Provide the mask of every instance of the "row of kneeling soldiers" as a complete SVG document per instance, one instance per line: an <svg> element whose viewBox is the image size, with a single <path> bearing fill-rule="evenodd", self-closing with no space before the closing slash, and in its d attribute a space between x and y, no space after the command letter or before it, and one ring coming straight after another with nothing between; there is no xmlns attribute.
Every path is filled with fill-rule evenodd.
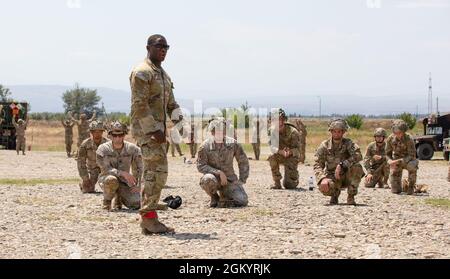
<svg viewBox="0 0 450 279"><path fill-rule="evenodd" d="M124 140L128 130L127 126L116 121L110 125L108 133L110 140L104 137L105 126L100 121L90 121L89 128L91 136L80 145L77 161L79 173L82 179L80 186L82 193L94 193L97 181L103 192L103 208L107 210L121 209L123 205L131 209L139 210L141 214L148 217L142 220L152 223L146 225L144 232L157 233L174 231L158 221L156 210L177 209L181 204L181 198L167 197L164 204L159 203L163 186L154 189L153 195L147 197L141 189L141 181L158 185L158 175L163 175L167 180L167 154L164 146L158 151L146 149L150 142L139 146ZM333 119L329 125L330 138L322 142L316 152L314 160L314 171L319 190L326 196L331 196L330 205L338 204L338 198L342 189L347 189L347 204L356 205L355 198L361 181L364 177L366 187L388 188L387 184L389 178L392 192L398 194L402 193L402 169L408 170L408 181L407 194L413 194L417 176L418 164L413 140L407 132L408 127L405 122L396 119L392 126L393 134L388 137L386 131L381 128L376 129L373 142L369 144L364 159L357 144L344 136L349 127L343 119ZM212 120L209 125L210 136L201 145L198 152L197 168L202 175L199 185L210 196L210 207L241 207L248 205L248 196L243 188L249 176L249 162L241 144L231 137L227 137L226 124L223 120ZM298 165L300 161L299 134L294 125L288 123L285 112L280 109L278 125L270 129L270 136L278 135L278 145L274 145L271 137L270 146L272 153L268 158L274 183L271 189L294 189L298 187L299 181ZM156 155L163 160L164 164L143 159ZM152 206L144 206L142 200L153 198ZM238 164L239 174L235 173L233 166L234 159ZM157 174L143 171L151 168L156 169ZM280 170L280 165L284 165L284 180ZM362 160L367 173L363 171Z"/></svg>

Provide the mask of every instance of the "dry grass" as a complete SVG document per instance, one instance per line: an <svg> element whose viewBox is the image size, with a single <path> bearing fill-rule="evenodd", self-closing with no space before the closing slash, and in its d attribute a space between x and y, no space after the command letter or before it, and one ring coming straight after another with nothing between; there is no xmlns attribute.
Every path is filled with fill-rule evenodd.
<svg viewBox="0 0 450 279"><path fill-rule="evenodd" d="M59 121L31 121L27 133L27 144L31 145L31 149L35 151L65 151L64 134L64 129ZM387 119L365 119L363 126L360 130L350 130L346 136L354 139L363 151L373 139L372 132L378 127L382 127L390 131L391 120ZM307 152L311 153L315 151L319 144L329 136L327 129L328 119L303 119L304 122L307 127L308 132L307 143ZM253 152L249 139L250 139L248 131L245 134L246 145L244 144L245 151L251 153ZM76 150L76 146L78 135L77 128L74 126L74 142L71 150ZM418 123L413 131L410 132L413 134L421 134L422 124ZM184 154L189 154L189 146L183 143L181 147ZM126 136L128 141L134 142L130 135ZM262 146L268 146L263 144Z"/></svg>

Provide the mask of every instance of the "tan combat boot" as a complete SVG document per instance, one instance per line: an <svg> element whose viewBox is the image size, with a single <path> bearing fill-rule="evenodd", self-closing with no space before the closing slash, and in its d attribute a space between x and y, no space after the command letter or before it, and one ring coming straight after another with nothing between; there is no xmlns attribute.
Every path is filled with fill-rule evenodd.
<svg viewBox="0 0 450 279"><path fill-rule="evenodd" d="M174 229L170 227L165 226L163 223L159 222L157 218L141 218L141 223L140 225L142 229L142 232L144 235L155 234L174 233Z"/></svg>
<svg viewBox="0 0 450 279"><path fill-rule="evenodd" d="M355 198L354 197L356 196L352 195L348 195L347 200L347 205L352 205L356 206Z"/></svg>
<svg viewBox="0 0 450 279"><path fill-rule="evenodd" d="M338 205L338 196L331 196L331 198L329 204L332 205Z"/></svg>
<svg viewBox="0 0 450 279"><path fill-rule="evenodd" d="M220 199L219 195L216 192L215 194L211 196L210 207L213 208L217 207Z"/></svg>
<svg viewBox="0 0 450 279"><path fill-rule="evenodd" d="M281 183L280 180L276 180L275 179L274 184L271 188L272 189L282 189Z"/></svg>
<svg viewBox="0 0 450 279"><path fill-rule="evenodd" d="M114 205L113 209L116 210L121 210L122 208L122 204L120 196L117 193L114 200Z"/></svg>
<svg viewBox="0 0 450 279"><path fill-rule="evenodd" d="M111 211L111 200L105 200L104 198L103 202L103 206L102 209L109 211Z"/></svg>

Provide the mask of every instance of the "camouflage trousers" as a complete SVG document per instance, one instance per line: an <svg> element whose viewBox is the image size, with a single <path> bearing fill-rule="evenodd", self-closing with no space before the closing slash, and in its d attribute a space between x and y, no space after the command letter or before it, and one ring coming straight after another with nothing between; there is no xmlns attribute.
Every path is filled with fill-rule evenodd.
<svg viewBox="0 0 450 279"><path fill-rule="evenodd" d="M16 140L16 151L18 155L20 150L23 154L25 154L26 146L26 138L24 137L17 137Z"/></svg>
<svg viewBox="0 0 450 279"><path fill-rule="evenodd" d="M196 156L198 145L197 143L190 143L189 146L190 150L190 154L192 158L195 158Z"/></svg>
<svg viewBox="0 0 450 279"><path fill-rule="evenodd" d="M284 166L284 177L283 186L287 189L294 189L298 186L299 182L299 174L298 169L299 159L296 157L292 157L286 158L278 154L272 154L268 159L271 168L272 176L275 181L281 181L282 177L280 170L280 164Z"/></svg>
<svg viewBox="0 0 450 279"><path fill-rule="evenodd" d="M131 192L131 188L128 185L121 181L117 177L110 175L105 176L101 176L99 179L99 184L103 191L104 201L112 201L115 197L116 201L116 204L125 205L127 208L135 210L139 209L141 204L140 196L139 192L135 193Z"/></svg>
<svg viewBox="0 0 450 279"><path fill-rule="evenodd" d="M377 168L373 170L372 175L373 175L372 179L369 183L365 182L365 187L370 188L374 188L378 183L378 186L382 187L387 184L389 177L390 170L389 169L389 165L385 162Z"/></svg>
<svg viewBox="0 0 450 279"><path fill-rule="evenodd" d="M334 182L330 184L329 191L325 192L321 191L325 196L333 196L337 197L341 194L341 189L347 188L347 193L354 196L358 194L358 188L362 178L364 175L364 171L361 164L354 164L343 176L340 180L337 180L335 176L334 171L330 171L327 175L326 178L330 179Z"/></svg>
<svg viewBox="0 0 450 279"><path fill-rule="evenodd" d="M252 147L255 155L255 159L258 160L259 160L260 156L260 143L252 143Z"/></svg>
<svg viewBox="0 0 450 279"><path fill-rule="evenodd" d="M243 187L242 182L238 181L230 182L225 186L221 185L218 178L212 174L205 174L200 180L200 185L203 190L211 197L218 193L221 201L225 202L227 204L231 204L234 206L240 207L247 206L248 202L248 197Z"/></svg>
<svg viewBox="0 0 450 279"><path fill-rule="evenodd" d="M175 157L175 148L180 156L182 156L183 155L181 149L180 144L173 143L170 145L172 157Z"/></svg>
<svg viewBox="0 0 450 279"><path fill-rule="evenodd" d="M100 169L98 168L94 168L96 169L92 169L88 170L88 174L89 178L86 183L82 181L79 186L82 193L91 193L95 192L95 186L98 180L100 172Z"/></svg>
<svg viewBox="0 0 450 279"><path fill-rule="evenodd" d="M71 154L73 141L72 138L67 138L66 136L65 142L66 152L68 156Z"/></svg>
<svg viewBox="0 0 450 279"><path fill-rule="evenodd" d="M389 181L390 179L391 189L392 193L398 194L402 192L402 177L403 171L405 168L408 172L408 181L409 185L408 186L413 189L414 189L416 183L417 177L417 173L419 162L417 159L413 159L415 160L412 160L407 163L402 162L398 164L396 169L391 168L390 170L390 174Z"/></svg>
<svg viewBox="0 0 450 279"><path fill-rule="evenodd" d="M146 143L141 146L144 166L144 172L143 176L144 180L144 187L142 193L140 214L144 215L157 210L167 210L167 205L159 204L161 193L167 181L168 173L168 163L166 149L167 151L167 143L160 144L155 142L153 139L150 142Z"/></svg>

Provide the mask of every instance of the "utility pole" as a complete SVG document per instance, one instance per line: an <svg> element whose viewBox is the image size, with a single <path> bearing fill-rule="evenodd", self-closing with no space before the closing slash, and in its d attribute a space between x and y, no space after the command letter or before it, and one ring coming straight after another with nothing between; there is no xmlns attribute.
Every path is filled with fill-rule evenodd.
<svg viewBox="0 0 450 279"><path fill-rule="evenodd" d="M436 116L439 117L439 97L436 97Z"/></svg>
<svg viewBox="0 0 450 279"><path fill-rule="evenodd" d="M319 102L319 120L321 118L322 114L321 109L322 111L322 107L321 96L318 96Z"/></svg>
<svg viewBox="0 0 450 279"><path fill-rule="evenodd" d="M431 72L430 72L429 76L428 99L428 114L431 115L432 113L433 108L433 104L432 87L432 79Z"/></svg>

